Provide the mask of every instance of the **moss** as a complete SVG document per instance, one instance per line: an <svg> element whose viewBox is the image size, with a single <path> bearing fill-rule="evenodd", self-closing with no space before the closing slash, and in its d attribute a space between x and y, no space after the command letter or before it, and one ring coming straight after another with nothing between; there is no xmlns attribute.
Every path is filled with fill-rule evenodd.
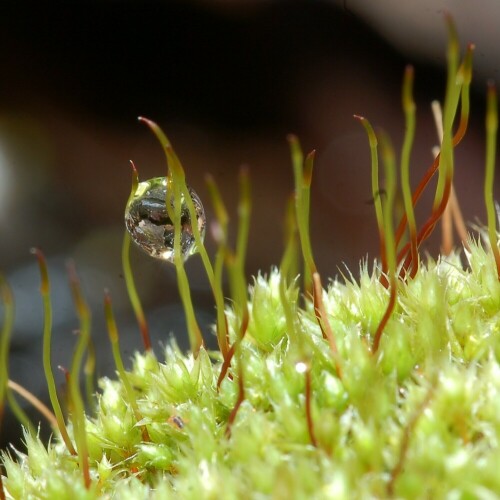
<svg viewBox="0 0 500 500"><path fill-rule="evenodd" d="M163 364L150 353L136 354L132 371L127 375L133 386L142 419L138 424L122 380L101 379L97 414L86 421L92 486L85 490L75 459L56 438L47 449L36 437L26 434L28 453L17 453L18 464L6 456L5 488L14 498L91 498L102 496L149 498L160 491L176 498L237 498L263 495L299 498L385 496L399 460L406 433L408 441L402 472L394 479L394 495L405 497L438 497L454 491L480 496L482 491L500 491L498 468L500 461L500 367L495 353L500 352L500 310L471 292L483 288L483 275L496 272L494 261L479 244L471 244L468 270L457 267L457 255L423 266L414 280L401 286L398 306L388 325L381 346L383 355L375 361L364 343L371 330L364 320L361 304L376 303L380 294L379 282L363 267L360 281L333 282L325 292L325 304L339 341L343 372L342 381L336 376L328 344L323 338L311 307L299 308L296 317L303 340L311 350L312 411L317 447L312 446L305 416L305 378L301 368L298 346L286 335L277 342L275 324L282 325L281 307L265 308L267 328L261 331L261 340L244 342L239 362L243 365L246 396L232 427L230 439L225 436L226 423L237 396L237 380L226 378L217 391L221 362L213 362L203 348L197 357L181 353L175 345L167 347ZM255 306L261 294L275 298L279 273L274 269L266 280L262 275L250 289L249 302ZM147 426L150 442L142 439L139 424ZM255 319L255 307L250 308L250 325ZM464 323L476 326L464 335ZM230 339L238 335L231 321ZM496 298L500 297L500 287L497 283Z"/></svg>
<svg viewBox="0 0 500 500"><path fill-rule="evenodd" d="M350 275L323 288L315 267L308 234L309 192L314 154L303 159L297 140L291 137L297 196L295 217L288 217L287 246L281 268L257 276L247 291L242 273L250 205L248 175L242 175L241 229L235 253L227 247L227 215L220 199L215 195L219 225L216 232L219 248L214 272L203 248L202 254L216 299L219 303L221 266L225 262L230 279L233 300L219 313L216 331L221 352L207 352L198 334L182 259L175 260L187 316L191 323L192 352L182 353L173 342L165 350L164 361L159 361L145 338L145 353L136 353L131 371L125 372L119 356L118 336L112 315L110 296L106 297L106 313L118 372L116 380L101 379L95 412L85 416L78 406L77 384L72 380L73 411L67 425L68 438L64 441L58 429L48 446L26 430L27 452L4 453L3 487L8 498L163 498L365 498L390 496L408 498L472 497L489 498L500 493L500 294L497 263L489 245L495 232L489 228L487 241L468 241L465 266L459 251L422 262L403 253L394 267L398 241L386 248L394 238L387 204L379 199L378 176L374 185L382 250L388 251L372 271L362 262L358 279ZM188 199L182 167L164 134L148 122L164 145L177 187L172 199ZM300 291L298 280L289 279L290 270L296 268L297 230L301 240L306 272L305 289ZM131 271L128 266L127 281L143 334L147 335L143 313L134 290ZM84 306L74 274L71 282L80 313ZM174 203L170 205L171 220L177 220L176 245L180 245L178 214ZM377 138L368 123L364 122L375 155ZM411 246L425 240L413 228ZM48 294L48 277L43 272L43 257L38 253L45 282L44 293ZM438 196L431 216L435 218L443 199ZM384 139L384 155L393 159L388 141ZM10 296L4 292L5 307L13 305ZM442 193L449 188L443 176ZM200 252L200 233L194 235ZM453 151L447 150L448 163Z"/></svg>

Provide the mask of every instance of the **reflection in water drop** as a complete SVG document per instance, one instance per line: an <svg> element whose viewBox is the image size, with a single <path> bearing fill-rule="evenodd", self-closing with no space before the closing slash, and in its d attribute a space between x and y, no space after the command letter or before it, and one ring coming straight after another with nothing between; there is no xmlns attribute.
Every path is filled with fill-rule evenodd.
<svg viewBox="0 0 500 500"><path fill-rule="evenodd" d="M158 177L140 183L125 211L125 224L134 242L152 257L174 262L174 223L167 214L166 205L166 198L167 182L165 177ZM181 202L181 251L184 261L196 251L192 223L187 204L182 195ZM193 189L188 188L195 209L198 227L202 240L204 236L206 223L204 210L200 199Z"/></svg>

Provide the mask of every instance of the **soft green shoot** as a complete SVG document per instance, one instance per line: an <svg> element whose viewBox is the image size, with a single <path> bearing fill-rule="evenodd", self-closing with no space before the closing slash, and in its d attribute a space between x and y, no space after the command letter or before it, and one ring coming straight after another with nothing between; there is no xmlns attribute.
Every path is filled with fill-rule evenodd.
<svg viewBox="0 0 500 500"><path fill-rule="evenodd" d="M449 100L448 105L445 101L443 131L443 140L439 157L439 173L438 180L432 213L419 232L417 240L419 245L430 236L436 224L442 215L447 205L451 191L454 172L452 131L453 121L456 114L457 106L460 93L460 89L455 88L451 99ZM403 267L407 269L407 261Z"/></svg>
<svg viewBox="0 0 500 500"><path fill-rule="evenodd" d="M251 187L248 168L242 167L240 171L239 179L240 191L240 201L238 205L238 228L236 246L236 257L240 274L244 276L245 274L245 265L248 242L250 222L250 217L252 208Z"/></svg>
<svg viewBox="0 0 500 500"><path fill-rule="evenodd" d="M180 182L184 180L181 174L170 169L168 174L172 176L167 178L167 185L166 204L167 212L174 224L174 263L175 264L179 290L185 313L188 335L193 353L197 356L200 349L203 345L203 340L200 328L197 321L193 306L188 278L184 265L184 261L181 250L181 205L183 197ZM197 221L195 217L192 224L193 228L197 226Z"/></svg>
<svg viewBox="0 0 500 500"><path fill-rule="evenodd" d="M463 82L460 100L461 112L459 126L453 140L453 145L456 146L461 140L465 134L468 124L470 113L470 87L472 79L472 75L473 53L475 49L475 45L470 43L467 47L466 53L462 64Z"/></svg>
<svg viewBox="0 0 500 500"><path fill-rule="evenodd" d="M130 251L131 237L128 231L125 230L123 243L122 246L122 264L126 287L127 291L141 334L145 350L149 352L152 348L149 333L149 329L138 293L136 288L130 261ZM132 170L132 186L127 205L131 202L139 184L138 172L133 162L131 162Z"/></svg>
<svg viewBox="0 0 500 500"><path fill-rule="evenodd" d="M0 341L0 425L3 419L5 398L6 398L13 413L19 421L32 435L36 434L35 428L28 417L12 394L12 390L20 386L9 380L8 367L8 357L10 342L14 321L14 314L15 310L12 290L4 277L0 272L0 296L3 303L4 311L4 315ZM0 491L3 493L3 486Z"/></svg>
<svg viewBox="0 0 500 500"><path fill-rule="evenodd" d="M10 287L2 274L0 272L0 295L3 305L4 311L4 315L0 341L0 425L2 424L5 407L5 399L7 391L8 375L8 355L10 343L10 339L13 327L14 317L14 303L12 291ZM5 492L2 478L0 474L0 500L5 500Z"/></svg>
<svg viewBox="0 0 500 500"><path fill-rule="evenodd" d="M312 179L313 170L316 151L312 149L306 156L303 168L302 191L302 199L304 214L303 213L304 223L304 228L305 234L310 235L310 199ZM316 268L313 258L312 246L310 242L307 245L310 250L309 264L311 271Z"/></svg>
<svg viewBox="0 0 500 500"><path fill-rule="evenodd" d="M238 335L230 349L228 355L224 361L218 381L218 387L219 387L230 365L233 356L236 356L238 372L238 392L237 399L228 418L226 430L226 435L230 436L232 427L239 409L245 398L243 363L241 357L241 344L246 334L249 322L249 314L247 298L247 283L244 275L241 271L241 265L238 261L238 258L228 250L226 257L226 264L228 272L232 297L234 301L235 309L241 318L238 331Z"/></svg>
<svg viewBox="0 0 500 500"><path fill-rule="evenodd" d="M313 163L314 159L314 152L310 153L304 162L303 155L300 144L296 136L288 135L288 141L290 146L295 184L295 191L296 213L299 234L304 262L304 287L306 294L312 293L312 275L316 270L310 238L309 225L309 205Z"/></svg>
<svg viewBox="0 0 500 500"><path fill-rule="evenodd" d="M243 317L249 313L244 311L248 309L247 300L247 283L244 271L244 261L246 250L246 245L248 238L249 223L251 207L250 194L250 187L248 173L246 169L241 169L239 180L240 188L240 197L238 207L238 229L236 250L234 253L227 247L226 252L225 260L229 278L231 297L236 307L241 313ZM240 330L239 338L242 338L247 328Z"/></svg>
<svg viewBox="0 0 500 500"><path fill-rule="evenodd" d="M138 120L141 122L146 124L151 130L157 138L161 145L165 152L167 148L172 148L171 144L169 140L160 127L153 121L139 115ZM183 171L177 173L183 175ZM168 166L169 168L173 168L169 165Z"/></svg>
<svg viewBox="0 0 500 500"><path fill-rule="evenodd" d="M206 182L216 217L216 221L211 224L213 236L217 244L217 249L214 264L214 296L217 304L224 304L224 300L222 286L222 277L224 265L225 251L227 245L228 229L228 223L229 219L226 208L216 184L212 176L206 175ZM224 313L224 307L216 306L217 320L217 337L219 348L223 357L227 357L229 347L228 341L226 317Z"/></svg>
<svg viewBox="0 0 500 500"><path fill-rule="evenodd" d="M204 343L200 328L195 316L187 274L184 267L184 261L181 250L181 206L183 201L187 204L192 222L193 234L197 246L208 274L211 285L214 283L213 270L201 240L195 209L186 183L184 170L167 137L156 123L143 117L139 117L139 120L146 124L156 136L165 152L167 160L167 175L166 206L167 213L173 222L174 230L174 263L176 270L179 292L184 309L190 345L193 352L196 356ZM205 253L206 258L202 257Z"/></svg>
<svg viewBox="0 0 500 500"><path fill-rule="evenodd" d="M291 302L286 293L287 287L292 285L298 277L298 252L297 229L297 223L295 213L295 203L293 195L289 198L287 205L284 224L285 230L285 248L279 269L280 273L280 283L279 288L280 294L280 298L286 321L288 335L292 341L302 349L302 345L301 338L298 334L295 320L296 314L296 304Z"/></svg>
<svg viewBox="0 0 500 500"><path fill-rule="evenodd" d="M460 98L461 106L461 114L459 126L452 140L453 147L457 146L461 141L464 136L467 129L470 112L469 100L470 89L470 85L472 77L472 59L474 48L474 44L469 44L464 60L460 70L462 74L463 82ZM430 180L439 168L441 157L441 151L435 158L433 162L424 175L413 194L412 202L414 208ZM405 214L402 218L396 231L396 243L398 246L404 233L407 220ZM408 253L409 245L407 245L398 253L398 261L402 261Z"/></svg>
<svg viewBox="0 0 500 500"><path fill-rule="evenodd" d="M496 265L498 278L500 281L500 253L498 243L498 235L496 227L496 213L494 203L494 193L493 195L496 150L496 146L498 127L498 110L497 93L496 88L493 83L489 83L487 95L486 126L486 170L484 188L484 195L487 213L487 222L489 241Z"/></svg>
<svg viewBox="0 0 500 500"><path fill-rule="evenodd" d="M181 163L177 155L171 146L165 146L166 155L168 164L173 174L173 182L179 184L182 194L182 196L186 203L192 221L193 233L195 240L197 250L201 258L213 293L217 311L217 328L218 332L217 337L219 342L222 342L222 347L219 343L223 356L227 351L227 343L224 344L227 334L227 328L225 318L223 313L224 309L224 298L221 289L216 280L214 269L211 263L207 252L202 240L198 225L196 222L196 211L186 183L184 171Z"/></svg>
<svg viewBox="0 0 500 500"><path fill-rule="evenodd" d="M390 292L389 303L375 333L373 344L372 353L375 354L378 350L382 334L395 306L397 294L396 257L395 238L393 224L393 212L396 189L396 167L394 151L389 138L385 133L379 135L384 165L386 198L383 206L384 226L384 235L386 251Z"/></svg>
<svg viewBox="0 0 500 500"><path fill-rule="evenodd" d="M104 307L105 318L112 350L113 358L121 381L122 381L128 401L134 413L137 423L143 419L138 407L136 394L135 394L124 366L120 352L119 337L115 319L112 308L111 296L107 290L105 290ZM142 432L144 441L149 441L149 436L146 426L142 426Z"/></svg>
<svg viewBox="0 0 500 500"><path fill-rule="evenodd" d="M77 447L79 463L85 486L88 490L91 484L89 472L88 451L87 439L85 425L85 413L84 406L79 384L80 377L80 373L83 357L88 347L90 337L91 317L91 312L82 294L81 285L74 266L71 262L68 269L71 290L75 307L80 324L78 340L73 357L69 377L69 389L70 399L73 411L72 419Z"/></svg>
<svg viewBox="0 0 500 500"><path fill-rule="evenodd" d="M280 274L289 284L296 280L299 274L299 254L297 222L295 212L295 204L294 195L292 194L287 201L284 222L284 252L280 266Z"/></svg>
<svg viewBox="0 0 500 500"><path fill-rule="evenodd" d="M224 309L224 298L220 287L217 282L214 270L211 263L207 252L202 240L198 225L193 222L193 235L195 239L197 251L199 252L201 258L213 293L217 311L217 319L218 341L223 343L219 345L222 355L227 354L227 342L225 343L227 336L227 328L225 318L223 313ZM187 205L191 220L196 221L196 213L194 205L188 189L184 179L184 173L178 181L176 176L174 182L180 182L183 198ZM166 150L168 163L175 168L174 172L183 172L182 166L173 148L167 146Z"/></svg>
<svg viewBox="0 0 500 500"><path fill-rule="evenodd" d="M436 212L442 203L446 206L448 193L445 190L449 183L449 179L453 178L453 160L452 129L458 106L460 96L464 79L463 68L458 69L459 57L459 46L458 39L454 25L450 18L447 19L449 38L447 57L448 62L447 71L447 83L443 111L443 139L440 150L441 153L439 162L438 175L438 182L435 195L433 207L433 212Z"/></svg>
<svg viewBox="0 0 500 500"><path fill-rule="evenodd" d="M401 154L401 185L403 196L406 217L408 224L413 273L417 271L419 261L417 245L417 230L412 198L410 179L410 156L415 134L415 103L413 97L413 90L414 70L412 66L407 66L405 72L403 86L402 101L402 105L405 116L405 134Z"/></svg>
<svg viewBox="0 0 500 500"><path fill-rule="evenodd" d="M382 194L379 187L379 173L378 150L378 140L371 124L366 118L358 115L353 116L362 124L366 131L368 137L371 155L371 174L372 196L375 208L376 218L379 236L381 268L383 276L387 271L387 263L384 233L384 220L382 208Z"/></svg>
<svg viewBox="0 0 500 500"><path fill-rule="evenodd" d="M29 418L17 402L12 393L11 381L9 380L8 367L8 356L11 336L13 328L15 308L12 291L4 276L0 272L0 294L4 307L4 315L3 324L1 332L0 346L0 423L2 422L4 410L4 401L7 400L13 413L19 421L32 435L36 434L35 429Z"/></svg>
<svg viewBox="0 0 500 500"><path fill-rule="evenodd" d="M458 69L459 54L458 41L452 20L447 17L449 32L447 84L443 115L443 139L439 154L436 158L431 169L436 165L438 170L438 180L431 214L420 230L416 240L419 247L423 241L429 237L443 213L448 203L453 179L454 169L453 152L455 140L452 133L453 125L461 95L467 67L463 63ZM398 253L398 261L403 263L401 270L401 275L405 274L412 263L412 257L408 250L408 244ZM413 267L411 277L415 275L415 267ZM401 237L402 231L400 234L399 227L397 237ZM428 172L424 178L430 179ZM399 225L406 221L406 216Z"/></svg>
<svg viewBox="0 0 500 500"><path fill-rule="evenodd" d="M226 244L224 248L224 258L229 278L230 290L235 309L240 319L237 335L224 360L217 383L218 389L226 375L231 364L232 358L236 355L238 362L238 399L231 413L226 432L230 433L230 428L238 410L244 399L243 369L240 357L240 346L247 331L249 320L249 314L247 298L247 283L244 271L244 260L246 249L246 243L248 239L249 222L251 209L249 174L245 168L240 171L240 198L238 206L238 224L237 249L235 254Z"/></svg>
<svg viewBox="0 0 500 500"><path fill-rule="evenodd" d="M51 359L52 316L52 307L50 293L50 283L46 260L42 252L35 247L32 252L36 257L38 262L41 278L40 293L42 297L44 314L43 339L43 364L47 386L52 407L57 420L57 425L62 438L68 450L72 455L76 455L76 451L70 438L66 427L65 420L57 394L57 390L52 368Z"/></svg>
<svg viewBox="0 0 500 500"><path fill-rule="evenodd" d="M228 272L232 299L236 305L241 311L243 316L248 316L248 311L245 313L248 308L247 303L247 283L244 270L246 249L248 238L249 225L251 209L251 199L249 178L247 169L242 169L239 176L240 194L238 209L238 228L236 250L234 254L227 248L226 255L226 264ZM240 339L242 338L247 328L240 331Z"/></svg>
<svg viewBox="0 0 500 500"><path fill-rule="evenodd" d="M0 342L0 424L2 420L4 409L4 404L9 376L8 375L8 357L10 344L10 340L13 328L14 318L14 303L12 291L4 276L0 273L0 295L4 311Z"/></svg>
<svg viewBox="0 0 500 500"><path fill-rule="evenodd" d="M91 412L95 411L96 406L95 387L95 383L94 378L95 374L96 360L95 345L90 337L87 351L87 355L84 367L85 392L87 404Z"/></svg>
<svg viewBox="0 0 500 500"><path fill-rule="evenodd" d="M226 375L231 363L233 356L236 356L238 373L238 392L237 399L228 418L226 430L226 434L229 438L231 434L231 429L239 409L245 398L243 363L241 357L241 344L247 332L250 317L249 314L247 298L247 284L243 269L243 265L238 256L227 249L225 260L228 272L231 292L231 296L234 302L234 308L241 319L240 320L237 337L231 346L227 356L224 360L217 383L217 387L219 388ZM246 202L240 197L240 208L239 212L240 226L242 217L247 217L250 213L245 214L245 210L241 210L241 205ZM245 191L244 187L241 191ZM247 182L243 180L242 183Z"/></svg>

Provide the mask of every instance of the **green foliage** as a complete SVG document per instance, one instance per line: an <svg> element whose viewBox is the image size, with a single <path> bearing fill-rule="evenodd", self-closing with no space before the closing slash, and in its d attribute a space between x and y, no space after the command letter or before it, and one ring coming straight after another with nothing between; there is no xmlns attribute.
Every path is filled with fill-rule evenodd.
<svg viewBox="0 0 500 500"><path fill-rule="evenodd" d="M244 271L251 208L250 183L246 169L240 176L239 224L234 252L228 244L228 216L213 179L207 179L217 219L212 228L218 246L213 267L196 226L193 235L210 283L217 308L218 352L206 352L196 320L187 277L180 254L180 200L187 200L192 220L197 220L182 166L165 135L154 123L142 118L157 136L166 153L172 192L166 195L167 212L175 228L175 264L192 350L183 354L174 343L168 345L161 363L150 348L147 326L128 261L130 239L126 235L123 250L126 283L144 340L145 353L135 353L132 369L127 373L121 359L118 334L108 293L105 297L105 314L118 378L101 378L94 411L85 415L78 382L85 351L89 349L90 315L74 270L70 271L70 282L80 323L80 336L68 380L70 387L70 417L64 425L50 366L51 309L48 277L43 257L38 251L45 311L45 369L55 413L55 437L46 447L31 430L25 430L26 451L3 452L3 490L7 498L129 499L338 498L493 498L500 493L500 293L498 241L493 205L493 175L497 122L496 95L490 87L487 116L487 176L484 193L488 209L488 227L481 241L468 241L465 267L458 251L421 263L417 247L431 233L447 203L453 180L453 147L462 139L467 123L472 46L459 66L458 43L450 20L449 70L442 151L412 195L409 184L409 159L413 134L414 104L411 95L413 72L408 68L402 94L408 129L401 160L406 213L397 230L393 231L393 200L396 189L396 158L386 134L375 132L366 118L358 117L367 131L372 155L372 185L382 258L371 270L362 262L358 279L351 274L323 289L314 261L309 231L310 191L314 152L304 157L297 139L289 136L296 185L293 202L288 204L285 222L285 250L280 268L256 276L248 291ZM435 171L440 173L431 215L418 234L412 209ZM6 359L14 305L8 284L0 277L4 316L0 357ZM0 381L1 394L13 400L7 370L2 366ZM221 285L224 268L228 274L232 300L225 306ZM379 191L378 142L384 159L385 193ZM298 284L299 245L302 250L304 290ZM453 123L459 104L462 108L459 129L453 136ZM398 248L408 220L410 243ZM134 166L132 193L139 182Z"/></svg>
<svg viewBox="0 0 500 500"><path fill-rule="evenodd" d="M247 396L234 421L230 438L225 437L225 427L238 392L237 381L226 377L217 391L221 362L213 362L203 347L197 357L181 353L174 344L166 348L165 363L159 363L152 353L136 354L131 372L127 374L142 420L138 423L125 378L101 380L97 414L86 420L92 486L86 491L75 459L57 437L48 449L36 438L26 433L28 454L17 452L18 464L5 455L5 488L15 498L111 498L156 498L210 498L277 497L308 498L386 496L390 487L397 497L438 497L453 491L480 497L485 491L499 492L500 436L500 283L487 277L497 275L493 257L474 242L468 257L470 269L463 269L457 255L422 266L413 282L400 284L397 305L381 342L382 357L373 357L366 347L389 293L363 265L360 281L332 282L324 294L325 307L336 336L343 367L342 381L337 377L327 341L322 336L311 306L296 309L295 320L311 358L312 399L311 404L317 447L312 446L305 418L305 377L300 369L299 346L287 335L279 295L280 274L274 269L267 278L257 277L249 295L249 337L240 347ZM230 339L237 338L238 311L228 310ZM395 477L405 438L408 442L401 472ZM299 290L293 285L288 290L290 300L295 301ZM150 440L145 442L141 434L141 426L147 427ZM265 328L254 326L265 320Z"/></svg>

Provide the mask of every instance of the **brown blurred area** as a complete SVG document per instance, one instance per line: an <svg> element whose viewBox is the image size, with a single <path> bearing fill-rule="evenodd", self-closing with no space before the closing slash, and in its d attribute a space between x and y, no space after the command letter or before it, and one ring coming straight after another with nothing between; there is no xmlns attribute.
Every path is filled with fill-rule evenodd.
<svg viewBox="0 0 500 500"><path fill-rule="evenodd" d="M363 13L351 2L170 2L140 0L0 4L0 266L14 286L18 308L11 361L13 378L42 395L44 383L41 368L41 317L38 272L28 248L40 246L49 258L55 300L54 363L69 366L76 322L65 280L64 260L75 259L95 318L93 335L100 352L99 374L114 372L106 357L107 337L102 316L102 289L110 287L122 332L125 359L141 346L124 289L120 259L124 207L130 188L130 159L135 161L142 179L166 174L161 148L136 116L144 115L158 122L168 134L186 170L188 182L201 195L209 219L213 216L203 177L208 172L214 175L235 222L239 166L249 165L253 186L253 213L247 269L249 276L279 263L282 250L284 208L293 184L286 134L297 133L306 151L317 149L313 186L311 231L316 260L325 282L347 264L356 276L360 258L376 258L378 245L371 197L369 148L363 130L351 115L361 114L389 132L397 149L403 140L404 120L400 106L400 88L405 63L412 62L416 69L415 93L418 109L417 135L412 160L412 179L415 184L432 160L431 147L437 142L429 102L443 97L446 76L439 60L431 65L422 54L413 55L384 41L363 19ZM139 287L152 323L153 341L165 343L172 331L184 346L183 321L173 269L134 250L133 259ZM483 166L483 81L478 81L473 91L473 113L469 134L457 150L456 187L466 220L485 219L482 198ZM214 319L213 302L198 258L187 263L195 301L205 333ZM423 33L424 40L437 36L436 47L444 54L444 22L440 34ZM426 195L417 213L421 222L429 211L432 195ZM427 14L434 24L443 14L437 8ZM440 241L436 239L424 249L436 254ZM207 247L213 253L211 238L207 234Z"/></svg>

